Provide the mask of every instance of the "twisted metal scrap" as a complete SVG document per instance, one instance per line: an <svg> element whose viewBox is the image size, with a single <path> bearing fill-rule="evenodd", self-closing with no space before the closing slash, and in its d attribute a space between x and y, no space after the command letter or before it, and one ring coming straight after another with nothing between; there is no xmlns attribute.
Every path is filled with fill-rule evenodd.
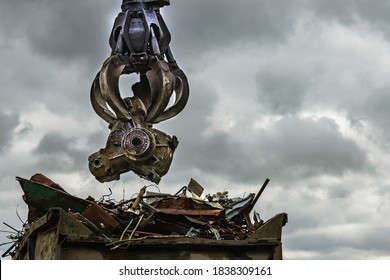
<svg viewBox="0 0 390 280"><path fill-rule="evenodd" d="M184 73L178 66L169 47L171 36L160 13L160 8L170 4L170 0L124 0L122 4L122 11L116 18L109 42L112 50L111 56L104 62L102 68L95 78L91 88L91 99L92 107L99 116L108 123L111 130L105 148L89 156L89 169L96 179L102 182L118 180L121 173L132 171L141 177L157 183L167 172L170 166L174 151L178 144L176 137L172 137L152 127L158 123L174 117L184 109L189 97L189 87L187 79ZM134 96L122 98L119 88L119 77L126 74L139 74L139 81L131 86ZM174 92L174 105L169 105Z"/></svg>

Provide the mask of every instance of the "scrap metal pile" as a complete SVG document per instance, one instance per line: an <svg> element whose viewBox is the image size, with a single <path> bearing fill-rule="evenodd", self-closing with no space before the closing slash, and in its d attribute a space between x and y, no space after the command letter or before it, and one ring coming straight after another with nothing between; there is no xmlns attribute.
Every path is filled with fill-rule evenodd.
<svg viewBox="0 0 390 280"><path fill-rule="evenodd" d="M84 199L69 194L61 186L45 176L38 173L29 179L17 178L24 192L23 198L28 206L28 221L24 227L27 232L40 219L48 215L55 209L60 209L64 211L89 229L89 237L101 237L105 239L107 245L112 249L124 248L136 240L153 239L180 238L224 240L244 240L249 238L265 223L260 218L259 214L254 211L254 222L251 221L250 214L269 181L268 178L256 195L252 193L243 198L230 198L227 191L202 197L203 189L193 178L188 185L183 187L174 195L157 192L151 192L149 189L156 185L144 186L133 198L117 202L107 195L98 200L91 197ZM13 250L17 251L24 235L14 242ZM76 234L83 234L76 231Z"/></svg>

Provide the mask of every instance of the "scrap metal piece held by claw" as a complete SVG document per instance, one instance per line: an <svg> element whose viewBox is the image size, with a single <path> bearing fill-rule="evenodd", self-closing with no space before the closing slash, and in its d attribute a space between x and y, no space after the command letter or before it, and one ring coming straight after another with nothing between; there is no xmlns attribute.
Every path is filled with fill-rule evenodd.
<svg viewBox="0 0 390 280"><path fill-rule="evenodd" d="M103 182L108 182L114 180L119 180L121 174L130 171L132 171L141 177L158 184L162 176L168 172L173 157L173 153L179 143L175 136L171 137L164 133L156 129L150 128L135 128L131 126L129 122L118 121L114 126L110 134L105 148L93 154L89 158L89 169L98 181Z"/></svg>

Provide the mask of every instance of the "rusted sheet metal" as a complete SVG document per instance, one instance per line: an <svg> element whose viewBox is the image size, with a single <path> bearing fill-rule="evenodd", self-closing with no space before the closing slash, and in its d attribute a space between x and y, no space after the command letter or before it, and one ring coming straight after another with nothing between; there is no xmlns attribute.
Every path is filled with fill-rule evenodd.
<svg viewBox="0 0 390 280"><path fill-rule="evenodd" d="M100 206L96 204L89 204L91 205L87 206L82 215L83 216L93 223L99 230L99 232L106 235L110 235L113 231L119 227L120 223L116 220L110 215Z"/></svg>
<svg viewBox="0 0 390 280"><path fill-rule="evenodd" d="M257 230L250 236L249 235L248 240L257 240L271 238L276 238L280 240L281 238L282 232L282 228L288 221L288 215L285 213L279 213L272 218L270 219L266 222Z"/></svg>
<svg viewBox="0 0 390 280"><path fill-rule="evenodd" d="M65 192L65 190L58 184L51 180L51 179L40 173L35 173L30 179L30 180L40 184L60 190ZM34 221L43 216L46 212L46 211L38 209L38 208L31 205L28 205L28 223L30 224Z"/></svg>
<svg viewBox="0 0 390 280"><path fill-rule="evenodd" d="M155 201L152 205L156 210L155 216L159 217L163 220L174 221L179 216L184 216L193 223L194 222L204 224L204 222L208 222L220 220L225 217L225 213L224 209L216 208L212 206L206 201L201 202L200 200L196 200L188 197L168 197ZM190 229L190 225L187 230Z"/></svg>
<svg viewBox="0 0 390 280"><path fill-rule="evenodd" d="M91 230L81 223L70 214L65 212L62 208L52 208L45 215L33 223L26 232L15 253L12 259L60 259L60 249L61 238L68 237L77 237L77 239L88 239L93 233Z"/></svg>
<svg viewBox="0 0 390 280"><path fill-rule="evenodd" d="M64 191L51 186L54 184L50 179L42 175L42 176L35 177L33 178L38 178L41 183L38 182L17 177L17 179L20 183L25 193L23 197L26 202L29 206L29 216L34 216L34 218L40 217L46 212L53 208L57 208L58 207L66 211L82 213L82 215L96 226L100 233L105 234L110 234L119 226L119 222L107 213L103 208L92 201L88 201L71 195Z"/></svg>
<svg viewBox="0 0 390 280"><path fill-rule="evenodd" d="M61 250L59 242L59 238L57 228L54 227L46 231L41 232L37 233L37 237L35 245L34 255L34 259L43 260L54 260L59 259L60 255L60 250Z"/></svg>
<svg viewBox="0 0 390 280"><path fill-rule="evenodd" d="M151 205L157 209L160 208L165 209L163 208L180 209L186 209L193 208L193 201L191 198L185 197L167 197L169 198L164 198L160 199L153 203Z"/></svg>
<svg viewBox="0 0 390 280"><path fill-rule="evenodd" d="M203 200L198 197L193 198L187 197L173 197L171 196L166 198L162 198L152 203L151 205L158 210L161 209L169 209L190 210L195 209L202 210L225 210L220 204L207 201L208 200ZM200 212L206 214L206 212Z"/></svg>
<svg viewBox="0 0 390 280"><path fill-rule="evenodd" d="M27 219L29 224L33 223L35 221L44 215L45 215L45 211L40 210L37 208L31 205L28 205L28 219Z"/></svg>
<svg viewBox="0 0 390 280"><path fill-rule="evenodd" d="M158 212L171 215L179 215L198 216L220 216L223 212L223 210L217 209L183 209L165 208L157 208Z"/></svg>
<svg viewBox="0 0 390 280"><path fill-rule="evenodd" d="M81 238L86 238L93 234L93 231L87 226L77 219L70 213L65 212L62 208L52 208L48 213L49 219L58 222L56 226L59 234L65 236L78 236Z"/></svg>
<svg viewBox="0 0 390 280"><path fill-rule="evenodd" d="M53 207L59 207L67 211L78 212L82 213L85 209L91 202L71 195L65 192L55 188L39 183L19 177L15 177L20 184L25 194L23 198L28 205L31 205L40 210L46 212Z"/></svg>
<svg viewBox="0 0 390 280"><path fill-rule="evenodd" d="M36 239L35 237L38 231L38 229L46 227L47 228L56 224L51 220L51 216L48 212L47 214L43 216L30 225L28 230L24 235L22 240L18 243L15 251L12 255L13 259L21 260L26 259L35 259L35 243Z"/></svg>
<svg viewBox="0 0 390 280"><path fill-rule="evenodd" d="M228 219L233 220L239 218L247 209L251 204L253 200L254 196L254 194L250 194L245 198L236 202L234 202L231 204L229 204L226 210L226 215ZM242 221L242 216L241 219Z"/></svg>
<svg viewBox="0 0 390 280"><path fill-rule="evenodd" d="M40 173L35 173L30 179L30 180L41 184L46 186L55 188L56 189L60 190L64 192L66 192L60 185L51 180L51 179Z"/></svg>

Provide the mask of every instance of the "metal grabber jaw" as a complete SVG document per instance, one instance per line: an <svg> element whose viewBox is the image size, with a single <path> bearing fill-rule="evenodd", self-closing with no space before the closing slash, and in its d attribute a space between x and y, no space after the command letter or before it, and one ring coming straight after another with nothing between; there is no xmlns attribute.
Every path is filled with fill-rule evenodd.
<svg viewBox="0 0 390 280"><path fill-rule="evenodd" d="M115 20L109 42L112 50L111 55L103 64L91 87L91 101L93 109L104 120L109 123L110 133L105 147L89 157L89 169L98 181L107 182L119 179L122 173L132 171L141 177L156 183L168 172L178 141L175 136L170 136L161 131L154 129L153 125L174 117L184 109L189 97L189 85L185 74L178 66L169 47L171 35L160 13L160 8L170 4L170 0L123 0L122 9ZM122 98L119 88L119 81L120 75L134 74L139 76L139 81L132 85L133 96Z"/></svg>
<svg viewBox="0 0 390 280"><path fill-rule="evenodd" d="M172 137L154 128L153 125L175 116L183 109L187 102L189 93L187 80L183 72L175 66L168 63L156 57L150 57L146 72L140 74L140 81L132 86L134 96L122 99L119 90L119 79L122 74L129 74L135 72L127 57L120 54L116 54L110 57L105 61L101 70L96 77L91 88L91 100L92 106L97 114L108 123L111 130L105 148L89 156L89 169L98 181L107 182L119 179L122 173L132 171L141 177L156 183L168 172L178 141L176 137ZM171 97L175 99L173 105L169 106Z"/></svg>

